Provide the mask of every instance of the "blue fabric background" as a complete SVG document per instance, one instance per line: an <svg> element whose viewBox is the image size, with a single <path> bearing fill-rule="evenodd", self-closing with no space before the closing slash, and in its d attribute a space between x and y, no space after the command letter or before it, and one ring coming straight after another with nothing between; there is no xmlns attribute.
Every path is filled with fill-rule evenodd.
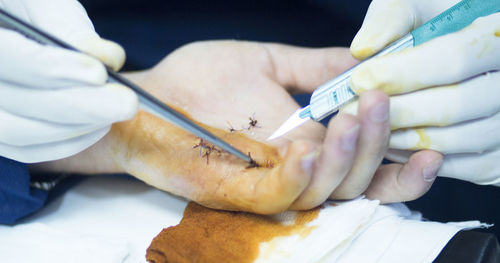
<svg viewBox="0 0 500 263"><path fill-rule="evenodd" d="M47 199L48 192L40 189L30 187L30 175L26 164L20 163L0 156L0 224L13 224L19 219L24 217L40 209L44 204Z"/></svg>

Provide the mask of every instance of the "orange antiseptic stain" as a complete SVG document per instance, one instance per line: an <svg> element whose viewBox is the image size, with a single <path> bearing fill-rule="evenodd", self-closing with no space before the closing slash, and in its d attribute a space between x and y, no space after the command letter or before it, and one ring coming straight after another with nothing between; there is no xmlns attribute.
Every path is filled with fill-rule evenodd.
<svg viewBox="0 0 500 263"><path fill-rule="evenodd" d="M410 150L411 150L430 149L431 145L432 144L431 139L426 132L426 129L424 128L420 128L422 129L415 129L415 131L418 135L420 140L417 143L414 147L410 148Z"/></svg>
<svg viewBox="0 0 500 263"><path fill-rule="evenodd" d="M305 225L318 217L320 208L298 212L293 223L285 225L271 217L242 212L223 211L206 208L191 201L185 209L183 218L178 225L164 229L152 242L147 251L146 258L149 262L156 263L167 262L171 263L194 262L252 262L258 257L260 244L281 236L289 236L295 233L305 238L315 227Z"/></svg>
<svg viewBox="0 0 500 263"><path fill-rule="evenodd" d="M288 178L280 175L285 160L279 153L278 148L255 140L241 133L233 133L196 122L219 138L245 153L249 153L256 164L251 169L247 169L249 164L216 146L207 142L202 143L201 139L177 126L146 112L140 111L133 120L114 124L109 134L111 153L115 162L128 173L160 189L213 208L232 210L240 210L264 213L279 212L285 209L296 197L298 193L291 191L289 187L282 187L281 182L287 183ZM270 212L267 207L278 207ZM259 197L253 196L258 191ZM272 200L272 202L266 202L261 200Z"/></svg>

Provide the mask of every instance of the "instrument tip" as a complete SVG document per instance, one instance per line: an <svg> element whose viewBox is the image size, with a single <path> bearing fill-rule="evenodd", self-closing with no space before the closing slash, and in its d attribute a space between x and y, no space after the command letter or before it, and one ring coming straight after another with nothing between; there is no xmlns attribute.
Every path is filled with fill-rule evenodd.
<svg viewBox="0 0 500 263"><path fill-rule="evenodd" d="M309 106L307 106L307 107L299 109L286 120L267 140L268 141L278 138L282 136L292 130L298 127L306 122L310 119L310 113Z"/></svg>

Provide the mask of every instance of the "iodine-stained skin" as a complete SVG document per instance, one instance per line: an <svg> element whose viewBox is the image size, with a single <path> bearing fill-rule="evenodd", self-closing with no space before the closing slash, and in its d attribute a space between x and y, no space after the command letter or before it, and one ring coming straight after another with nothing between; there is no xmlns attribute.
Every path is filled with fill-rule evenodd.
<svg viewBox="0 0 500 263"><path fill-rule="evenodd" d="M213 150L207 156L207 149L199 149L200 139L188 132L172 124L163 121L157 117L145 112L140 112L133 120L115 125L109 135L114 160L127 172L156 187L176 195L181 196L212 208L232 210L244 210L264 214L280 212L286 210L300 194L309 182L309 178L302 170L300 165L301 157L310 149L306 146L295 144L290 145L284 156L280 155L276 148L251 139L239 132L231 132L202 125L211 132L239 149L249 153L259 166L249 168L249 164L226 152Z"/></svg>

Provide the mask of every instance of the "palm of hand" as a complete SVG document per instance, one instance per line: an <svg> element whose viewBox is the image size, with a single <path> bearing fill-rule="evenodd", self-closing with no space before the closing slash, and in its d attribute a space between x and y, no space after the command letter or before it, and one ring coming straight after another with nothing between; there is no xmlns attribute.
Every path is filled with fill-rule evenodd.
<svg viewBox="0 0 500 263"><path fill-rule="evenodd" d="M299 107L284 87L278 83L272 56L268 48L263 44L228 41L218 41L216 42L204 42L188 45L176 51L155 67L141 84L152 88L152 93L169 104L177 107L189 113L193 118L210 126L226 130L238 130L259 141L263 141L291 114ZM324 135L325 127L316 123L310 122L290 134L288 139L306 139L314 141L321 141ZM256 127L250 126L250 119L257 121Z"/></svg>

